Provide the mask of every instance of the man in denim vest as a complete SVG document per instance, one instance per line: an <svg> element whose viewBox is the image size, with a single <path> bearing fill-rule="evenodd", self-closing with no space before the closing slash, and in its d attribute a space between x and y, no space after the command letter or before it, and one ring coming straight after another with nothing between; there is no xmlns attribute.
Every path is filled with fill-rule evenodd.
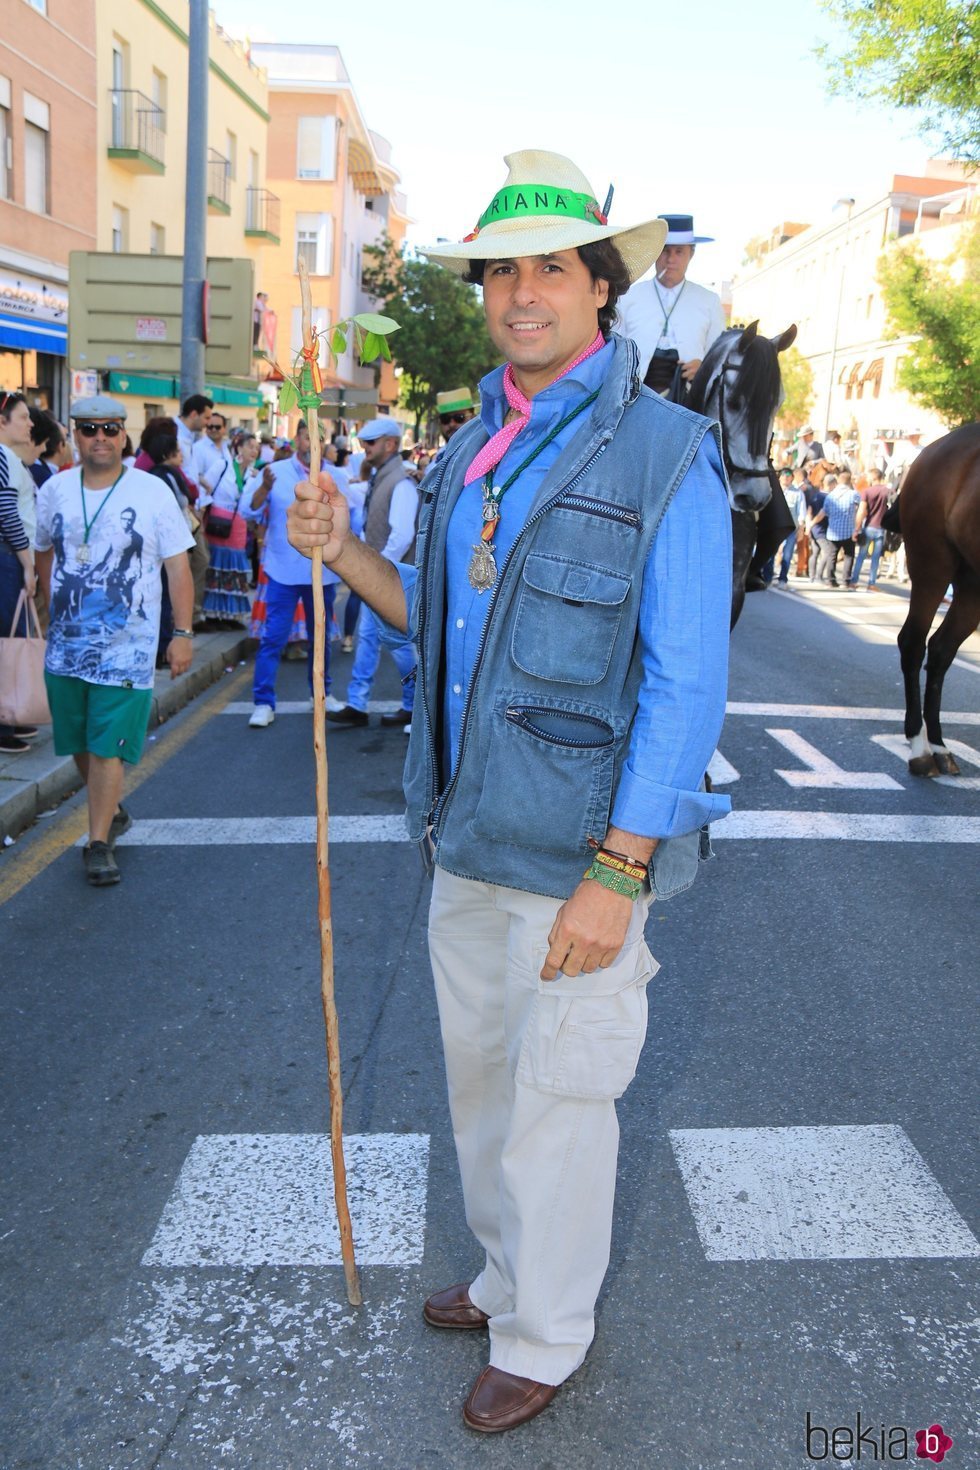
<svg viewBox="0 0 980 1470"><path fill-rule="evenodd" d="M616 299L657 260L667 227L659 219L633 228L609 226L584 175L560 155L527 150L509 157L510 175L465 241L425 252L483 288L488 329L508 363L482 381L480 417L461 427L423 482L416 565L395 567L350 535L345 501L328 480L298 486L288 534L299 551L321 546L325 559L378 613L395 640L409 633L420 653L416 705L405 776L410 831L435 858L429 936L467 1220L483 1252L478 1276L429 1297L423 1315L434 1328L489 1329L490 1357L462 1408L466 1425L483 1433L507 1430L536 1416L583 1360L594 1335L594 1307L609 1258L618 1140L615 1102L633 1078L647 1025L647 983L658 969L643 939L649 905L691 884L707 844L700 830L730 809L726 798L705 793L703 777L724 717L731 576L730 515L715 426L641 387L636 346L610 332Z"/></svg>

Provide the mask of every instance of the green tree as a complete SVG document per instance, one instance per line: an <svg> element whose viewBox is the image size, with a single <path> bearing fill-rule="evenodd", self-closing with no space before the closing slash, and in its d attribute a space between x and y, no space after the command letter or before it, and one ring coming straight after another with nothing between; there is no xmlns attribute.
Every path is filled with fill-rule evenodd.
<svg viewBox="0 0 980 1470"><path fill-rule="evenodd" d="M980 5L975 0L821 0L822 8L844 26L848 34L842 49L825 42L816 49L827 68L826 79L831 92L921 113L923 131L940 135L942 150L969 164L980 164Z"/></svg>
<svg viewBox="0 0 980 1470"><path fill-rule="evenodd" d="M487 333L483 311L474 289L444 267L399 254L387 235L378 246L364 248L363 288L383 304L380 309L398 323L401 330L391 339L393 358L401 368L401 401L415 415L417 437L421 422L435 411L437 392L463 386L472 387L501 360Z"/></svg>
<svg viewBox="0 0 980 1470"><path fill-rule="evenodd" d="M779 355L779 361L784 397L775 419L775 425L790 436L809 419L814 396L812 368L795 344Z"/></svg>
<svg viewBox="0 0 980 1470"><path fill-rule="evenodd" d="M957 252L944 266L928 261L918 244L895 246L881 257L878 273L892 337L914 334L917 338L900 364L898 384L952 427L980 419L980 222L967 229Z"/></svg>

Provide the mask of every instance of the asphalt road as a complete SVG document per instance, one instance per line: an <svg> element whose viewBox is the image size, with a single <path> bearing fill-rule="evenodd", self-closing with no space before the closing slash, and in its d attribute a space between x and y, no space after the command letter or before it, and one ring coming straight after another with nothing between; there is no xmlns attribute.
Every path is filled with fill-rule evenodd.
<svg viewBox="0 0 980 1470"><path fill-rule="evenodd" d="M750 597L734 639L729 713L716 770L738 809L693 891L652 911L648 937L662 968L650 987L650 1032L637 1078L620 1107L623 1140L613 1253L591 1356L542 1417L516 1433L484 1440L462 1426L459 1406L486 1355L481 1335L432 1332L419 1316L424 1295L479 1269L462 1217L424 940L428 885L414 848L387 838L400 808L401 731L339 731L330 737L332 812L378 824L336 824L332 868L345 1110L365 1307L350 1309L325 1230L325 1082L312 850L303 838L314 797L309 715L295 712L256 732L234 708L250 689L229 679L159 733L152 769L128 801L138 822L119 853L124 882L98 892L84 885L76 800L0 859L4 1058L3 1357L1 1463L5 1470L213 1470L310 1470L314 1467L679 1467L805 1467L831 1443L844 1464L849 1431L899 1460L915 1461L914 1431L939 1423L954 1440L950 1466L974 1464L977 1361L976 973L980 842L980 753L957 784L914 780L880 737L899 736L898 597L773 592ZM947 736L980 752L980 641L973 639L946 684ZM283 665L279 699L304 699L302 667ZM396 700L398 683L388 662L375 694ZM341 691L350 659L336 660Z"/></svg>

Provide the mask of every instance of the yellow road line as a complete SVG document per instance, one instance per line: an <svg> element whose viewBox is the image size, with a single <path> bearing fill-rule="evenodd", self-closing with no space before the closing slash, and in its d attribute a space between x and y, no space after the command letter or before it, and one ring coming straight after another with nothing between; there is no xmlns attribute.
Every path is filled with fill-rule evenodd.
<svg viewBox="0 0 980 1470"><path fill-rule="evenodd" d="M21 853L8 853L0 873L0 908L82 837L88 830L87 806L83 803L68 809L54 819L43 833ZM238 671L224 686L219 697L204 698L199 708L179 724L168 730L168 722L158 728L165 732L127 780L126 795L130 794L155 773L192 739L211 718L221 713L225 705L236 698L242 687L254 677L252 667L246 667Z"/></svg>

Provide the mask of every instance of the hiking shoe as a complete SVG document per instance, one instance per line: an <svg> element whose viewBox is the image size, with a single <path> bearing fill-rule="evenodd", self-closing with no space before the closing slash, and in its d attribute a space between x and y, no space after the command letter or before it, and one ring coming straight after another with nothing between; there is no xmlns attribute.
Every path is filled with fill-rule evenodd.
<svg viewBox="0 0 980 1470"><path fill-rule="evenodd" d="M27 741L12 733L0 734L0 754L18 754L27 752L32 748Z"/></svg>
<svg viewBox="0 0 980 1470"><path fill-rule="evenodd" d="M366 726L369 722L368 713L348 705L343 705L337 710L328 710L326 718L332 723L350 726Z"/></svg>
<svg viewBox="0 0 980 1470"><path fill-rule="evenodd" d="M87 880L93 886L107 886L119 883L121 876L111 848L107 842L95 841L88 844L84 849L84 857Z"/></svg>
<svg viewBox="0 0 980 1470"><path fill-rule="evenodd" d="M133 820L131 814L120 804L111 821L107 842L109 847L113 848L118 839L133 826Z"/></svg>
<svg viewBox="0 0 980 1470"><path fill-rule="evenodd" d="M248 724L250 728L264 728L269 726L274 722L275 712L271 706L264 704L255 704Z"/></svg>

